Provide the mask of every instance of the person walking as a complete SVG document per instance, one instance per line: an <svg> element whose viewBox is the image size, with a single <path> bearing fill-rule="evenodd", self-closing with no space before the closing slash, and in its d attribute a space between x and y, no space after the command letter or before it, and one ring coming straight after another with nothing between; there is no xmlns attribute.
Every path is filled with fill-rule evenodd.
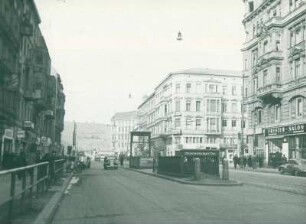
<svg viewBox="0 0 306 224"><path fill-rule="evenodd" d="M237 165L239 161L239 157L235 154L234 159L233 157L234 163L234 167L236 170L237 166Z"/></svg>

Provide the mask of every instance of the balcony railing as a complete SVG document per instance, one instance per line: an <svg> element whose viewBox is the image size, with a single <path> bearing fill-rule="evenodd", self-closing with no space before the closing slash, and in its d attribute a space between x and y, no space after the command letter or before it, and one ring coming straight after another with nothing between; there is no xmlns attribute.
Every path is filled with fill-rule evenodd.
<svg viewBox="0 0 306 224"><path fill-rule="evenodd" d="M269 97L269 96L274 98L278 98L278 95L274 95L277 94L282 93L282 86L283 85L279 84L274 83L274 84L267 85L258 89L257 93L257 97L260 98Z"/></svg>

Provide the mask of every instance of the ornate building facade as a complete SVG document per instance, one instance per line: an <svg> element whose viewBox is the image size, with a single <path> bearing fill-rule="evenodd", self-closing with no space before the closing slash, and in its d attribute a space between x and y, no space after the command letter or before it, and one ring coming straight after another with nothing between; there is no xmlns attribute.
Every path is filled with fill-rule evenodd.
<svg viewBox="0 0 306 224"><path fill-rule="evenodd" d="M243 20L246 36L242 51L244 64L243 74L244 78L244 94L245 100L244 107L247 114L248 124L245 131L248 147L251 154L260 154L264 156L266 164L269 160L270 156L277 152L284 154L288 158L306 158L306 65L305 54L306 26L306 2L301 0L244 0L246 13Z"/></svg>
<svg viewBox="0 0 306 224"><path fill-rule="evenodd" d="M63 91L63 87L59 75L51 76L51 61L47 46L39 27L41 21L35 4L33 0L2 0L0 3L0 149L0 165L4 158L4 154L10 154L17 155L23 150L26 154L35 144L40 153L42 154L52 149L60 150L60 134L63 127L64 106L65 98Z"/></svg>
<svg viewBox="0 0 306 224"><path fill-rule="evenodd" d="M241 95L242 85L242 77L240 72L206 69L191 69L182 71L170 73L155 89L154 93L149 96L138 108L139 124L139 130L151 130L152 142L152 150L155 154L160 153L163 155L175 155L175 152L184 149L217 149L226 153L234 154L239 147L238 134L241 130L241 107L242 99Z"/></svg>

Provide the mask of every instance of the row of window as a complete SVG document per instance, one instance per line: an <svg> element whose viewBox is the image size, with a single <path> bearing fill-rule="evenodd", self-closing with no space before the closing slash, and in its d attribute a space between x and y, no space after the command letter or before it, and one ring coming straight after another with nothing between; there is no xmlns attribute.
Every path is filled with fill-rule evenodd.
<svg viewBox="0 0 306 224"><path fill-rule="evenodd" d="M206 112L211 113L217 113L221 110L223 113L230 112L228 109L228 102L222 102L222 107L220 110L220 104L221 100L217 99L207 99L206 102ZM231 102L231 112L235 113L239 112L238 104L235 100L234 102ZM181 100L176 100L175 103L175 110L176 112L180 112L181 110ZM192 106L192 102L191 100L187 100L186 102L185 111L191 111ZM201 111L201 101L196 101L195 110L196 111L198 112Z"/></svg>
<svg viewBox="0 0 306 224"><path fill-rule="evenodd" d="M133 127L129 126L125 126L127 127L118 127L117 131L118 129L118 132L129 132L133 130ZM114 131L116 131L116 128L113 128Z"/></svg>
<svg viewBox="0 0 306 224"><path fill-rule="evenodd" d="M289 115L291 119L302 118L304 114L304 98L300 97L296 97L289 101ZM280 121L282 112L281 111L281 105L279 104L271 106L268 110L267 110L269 122L273 122ZM260 124L264 122L263 119L263 109L261 108L257 108L253 113L253 121L257 122L254 124Z"/></svg>
<svg viewBox="0 0 306 224"><path fill-rule="evenodd" d="M202 89L201 85L203 85L199 82L200 83L196 83L195 86L194 91L192 91L192 84L190 83L186 83L185 89L185 93L193 93L191 92L198 93L202 93ZM205 84L205 88L204 89L205 93L218 93L220 92L218 88L220 87L216 84ZM181 88L181 84L179 83L178 82L175 86L175 93L180 94L178 93L182 93ZM235 96L238 94L237 90L237 86L232 86L231 93L231 95ZM225 94L229 94L228 91L228 86L222 86L222 93Z"/></svg>

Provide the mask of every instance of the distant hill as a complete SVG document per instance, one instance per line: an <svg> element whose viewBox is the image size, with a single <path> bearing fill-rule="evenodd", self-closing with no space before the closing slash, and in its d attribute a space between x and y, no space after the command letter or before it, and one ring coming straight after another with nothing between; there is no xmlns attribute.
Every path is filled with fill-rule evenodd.
<svg viewBox="0 0 306 224"><path fill-rule="evenodd" d="M77 143L79 150L90 151L95 149L98 151L112 151L111 140L111 126L106 124L94 123L83 123L77 122ZM72 145L74 123L69 121L65 121L64 130L62 134L62 144L67 146L68 145Z"/></svg>

